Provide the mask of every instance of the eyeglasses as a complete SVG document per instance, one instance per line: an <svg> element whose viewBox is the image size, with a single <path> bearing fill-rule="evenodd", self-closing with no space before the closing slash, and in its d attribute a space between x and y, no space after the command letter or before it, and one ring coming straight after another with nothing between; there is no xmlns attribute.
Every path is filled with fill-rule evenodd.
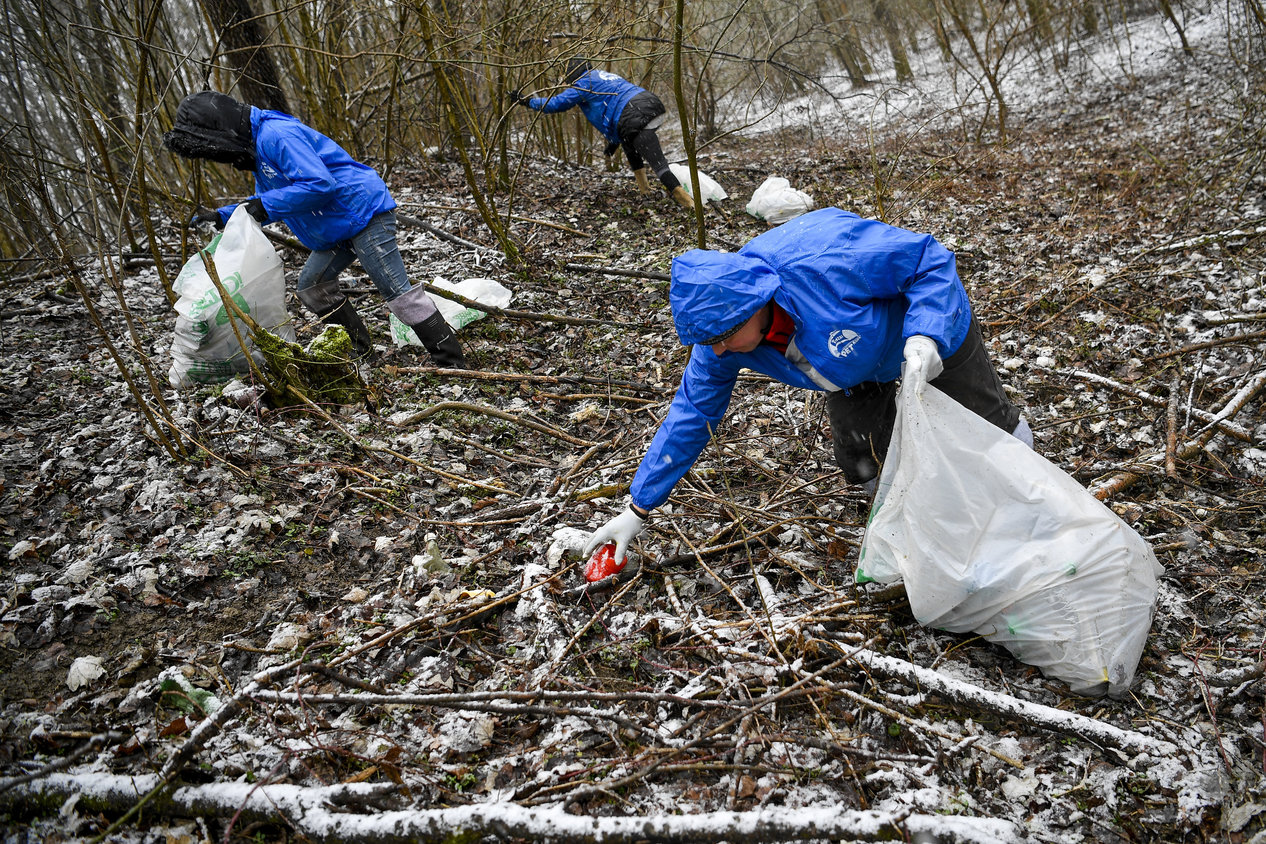
<svg viewBox="0 0 1266 844"><path fill-rule="evenodd" d="M711 346L720 343L736 334L744 325L747 321L742 321L733 327L711 338L700 341L699 345Z"/></svg>

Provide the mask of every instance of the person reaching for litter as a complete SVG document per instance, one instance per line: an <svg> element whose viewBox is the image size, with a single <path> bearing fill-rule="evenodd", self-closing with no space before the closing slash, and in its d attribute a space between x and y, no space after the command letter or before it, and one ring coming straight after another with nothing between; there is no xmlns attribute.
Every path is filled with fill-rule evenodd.
<svg viewBox="0 0 1266 844"><path fill-rule="evenodd" d="M282 220L311 253L300 273L297 288L299 299L323 321L343 326L351 337L354 355L361 358L372 351L370 332L339 286L338 275L357 258L395 316L415 332L438 367L468 368L459 340L422 286L412 287L396 241L395 201L377 171L355 160L336 143L288 114L250 106L222 93L205 91L187 96L177 108L175 123L163 137L164 146L181 157L218 162L255 174L255 195L244 202L249 213L262 224ZM193 215L192 223L209 222L222 229L237 206L230 205Z"/></svg>
<svg viewBox="0 0 1266 844"><path fill-rule="evenodd" d="M656 130L664 121L666 113L663 103L657 96L611 72L594 69L584 58L573 58L568 63L565 83L570 87L551 97L523 97L517 89L508 93L509 101L543 113L557 113L579 105L587 120L609 141L604 153L609 157L622 147L641 193L651 192L645 168L650 166L673 199L683 208L694 210L694 199L672 172L660 145Z"/></svg>
<svg viewBox="0 0 1266 844"><path fill-rule="evenodd" d="M676 394L633 479L629 507L591 534L584 552L614 541L616 559L622 559L629 543L641 533L652 510L665 503L678 480L691 468L726 413L740 370L751 369L793 386L826 391L835 459L848 483L873 486L895 425L897 378L918 369L928 382L994 425L1033 446L1031 429L1007 396L987 353L952 253L931 236L901 229L833 207L804 214L751 240L736 253L693 249L672 261L669 303L680 342L693 347Z"/></svg>

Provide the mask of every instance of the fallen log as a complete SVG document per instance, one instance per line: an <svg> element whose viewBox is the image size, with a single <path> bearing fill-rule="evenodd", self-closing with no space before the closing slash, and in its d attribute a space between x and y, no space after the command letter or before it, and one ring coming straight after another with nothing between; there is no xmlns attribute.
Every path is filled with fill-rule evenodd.
<svg viewBox="0 0 1266 844"><path fill-rule="evenodd" d="M490 837L551 841L555 844L631 844L642 841L712 842L722 840L744 844L815 839L851 841L932 840L945 844L1003 844L1028 839L1013 823L1000 819L893 811L848 809L838 804L791 809L774 805L749 812L725 811L683 815L601 816L571 814L561 806L527 808L511 803L492 803L441 809L376 809L399 789L394 785L366 784L308 787L285 784L263 785L236 782L176 788L147 808L153 813L186 816L237 816L240 821L277 823L290 828L296 836L310 841L391 844L395 842L475 840ZM6 811L20 807L56 810L66 798L80 794L77 808L82 811L122 811L162 783L157 776L57 775L13 789L0 803Z"/></svg>

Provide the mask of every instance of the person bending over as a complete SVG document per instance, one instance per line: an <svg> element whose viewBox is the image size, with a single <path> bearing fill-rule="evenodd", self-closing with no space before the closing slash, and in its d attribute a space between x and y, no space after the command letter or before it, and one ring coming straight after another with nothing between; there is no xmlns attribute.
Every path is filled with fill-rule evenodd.
<svg viewBox="0 0 1266 844"><path fill-rule="evenodd" d="M525 97L517 90L509 92L508 100L541 113L558 113L579 105L587 120L609 141L604 153L609 157L619 148L623 149L640 191L644 193L651 192L645 169L648 164L674 200L683 208L694 210L693 198L672 172L661 148L656 130L665 121L665 106L657 96L613 73L595 69L584 59L574 58L569 61L565 82L570 87L551 97Z"/></svg>
<svg viewBox="0 0 1266 844"><path fill-rule="evenodd" d="M323 321L343 326L351 337L354 355L361 358L372 351L370 332L340 288L337 276L357 258L397 319L412 328L438 367L468 368L461 345L423 287L411 285L396 241L396 204L382 178L370 167L357 161L332 140L286 113L256 108L219 92L205 91L187 96L178 107L173 127L163 137L164 146L182 157L226 164L255 175L255 195L244 202L250 214L262 224L283 221L311 253L299 275L297 290L300 300ZM228 204L216 210L196 213L191 222L210 222L222 229L237 206Z"/></svg>
<svg viewBox="0 0 1266 844"><path fill-rule="evenodd" d="M679 388L633 479L629 507L591 534L584 553L612 541L617 545L615 559L622 559L629 543L642 532L651 512L666 501L676 483L691 467L726 414L740 370L751 369L793 386L826 392L835 459L849 483L873 486L889 444L896 416L895 398L902 365L994 425L1033 446L1031 429L1008 398L988 355L952 253L929 235L907 231L833 207L807 213L759 236L734 253L693 249L673 260L669 299L679 340L692 348Z"/></svg>

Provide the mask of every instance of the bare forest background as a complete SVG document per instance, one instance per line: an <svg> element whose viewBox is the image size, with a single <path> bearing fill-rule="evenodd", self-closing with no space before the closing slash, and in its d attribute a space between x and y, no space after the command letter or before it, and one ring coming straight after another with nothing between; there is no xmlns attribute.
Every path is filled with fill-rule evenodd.
<svg viewBox="0 0 1266 844"><path fill-rule="evenodd" d="M544 120L507 108L508 91L556 92L566 58L580 54L676 103L683 156L692 169L699 150L805 94L840 100L851 87L919 85L912 56L935 50L948 65L968 141L1006 142L1009 123L1008 70L1031 59L1054 78L1086 41L1121 31L1138 16L1161 13L1188 53L1182 4L1088 0L828 0L590 4L453 2L383 4L352 2L273 3L266 0L163 0L90 4L5 0L0 67L0 275L19 281L61 274L93 311L84 271L109 283L126 311L119 274L127 266L152 262L172 303L170 262L191 252L187 229L178 226L199 206L214 207L232 199L242 184L228 168L203 167L167 153L160 142L183 95L208 88L298 116L383 172L423 151L460 161L467 186L485 224L512 266L524 260L512 231L518 169L533 155L595 166L601 144L577 109L562 119ZM158 375L134 330L129 336L104 338L155 433L172 455L184 453L183 437L168 423ZM1261 63L1266 16L1261 0L1233 0L1224 49L1247 70ZM878 216L885 219L886 165L876 160L873 175ZM698 209L698 246L707 245L704 209ZM1129 39L1122 35L1122 73L1128 76Z"/></svg>

